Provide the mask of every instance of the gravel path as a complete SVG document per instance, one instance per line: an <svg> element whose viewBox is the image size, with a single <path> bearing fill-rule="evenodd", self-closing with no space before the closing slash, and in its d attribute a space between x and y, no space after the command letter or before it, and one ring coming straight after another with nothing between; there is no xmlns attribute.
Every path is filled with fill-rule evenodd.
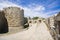
<svg viewBox="0 0 60 40"><path fill-rule="evenodd" d="M29 27L29 29L18 33L6 36L4 36L0 37L0 40L54 40L50 34L48 29L45 23L43 22L41 23L36 23L31 25L33 26Z"/></svg>

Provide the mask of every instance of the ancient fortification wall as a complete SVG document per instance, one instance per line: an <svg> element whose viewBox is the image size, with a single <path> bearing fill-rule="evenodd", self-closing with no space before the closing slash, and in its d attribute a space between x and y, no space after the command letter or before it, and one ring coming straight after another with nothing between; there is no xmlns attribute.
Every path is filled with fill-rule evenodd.
<svg viewBox="0 0 60 40"><path fill-rule="evenodd" d="M9 27L20 27L23 28L24 22L24 10L17 7L7 7L9 8L4 8L4 12L8 22ZM23 27L21 27L21 26L22 26Z"/></svg>

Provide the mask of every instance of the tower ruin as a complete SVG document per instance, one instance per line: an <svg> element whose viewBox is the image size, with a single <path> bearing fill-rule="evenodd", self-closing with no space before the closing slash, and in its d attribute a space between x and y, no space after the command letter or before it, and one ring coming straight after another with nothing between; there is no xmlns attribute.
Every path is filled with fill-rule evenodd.
<svg viewBox="0 0 60 40"><path fill-rule="evenodd" d="M9 8L4 8L4 12L8 22L8 26L11 27L18 27L23 28L24 22L24 10L17 7L7 7Z"/></svg>

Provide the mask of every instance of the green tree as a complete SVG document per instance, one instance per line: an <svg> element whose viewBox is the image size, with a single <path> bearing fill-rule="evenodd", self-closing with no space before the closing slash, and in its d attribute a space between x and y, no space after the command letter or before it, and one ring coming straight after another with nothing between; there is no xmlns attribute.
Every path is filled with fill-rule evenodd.
<svg viewBox="0 0 60 40"><path fill-rule="evenodd" d="M34 17L31 19L35 20L39 18L40 17Z"/></svg>

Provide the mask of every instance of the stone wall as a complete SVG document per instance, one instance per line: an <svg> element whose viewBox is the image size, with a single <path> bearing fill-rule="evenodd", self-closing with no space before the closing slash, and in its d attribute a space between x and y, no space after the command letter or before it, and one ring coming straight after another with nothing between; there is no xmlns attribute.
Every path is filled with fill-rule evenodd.
<svg viewBox="0 0 60 40"><path fill-rule="evenodd" d="M4 8L4 12L8 22L8 26L11 27L20 27L23 28L24 22L24 10L17 7L7 7L9 8ZM21 27L21 26L22 26L23 27Z"/></svg>
<svg viewBox="0 0 60 40"><path fill-rule="evenodd" d="M8 31L8 23L6 17L5 18L5 13L2 11L0 11L0 34L5 33L9 32Z"/></svg>
<svg viewBox="0 0 60 40"><path fill-rule="evenodd" d="M51 16L53 17L50 17L50 27L54 27L55 16Z"/></svg>
<svg viewBox="0 0 60 40"><path fill-rule="evenodd" d="M59 38L59 39L60 40L60 37L57 36L59 36L60 34L59 35L60 30L59 32L60 28L60 13L57 14L52 16L46 19L49 19L49 22L48 20L44 21L47 22L48 26L49 24L50 30L50 31L52 35L55 40L59 40L58 39Z"/></svg>
<svg viewBox="0 0 60 40"><path fill-rule="evenodd" d="M55 22L56 20L55 24L57 35L56 33L58 40L60 40L60 11L55 17Z"/></svg>

